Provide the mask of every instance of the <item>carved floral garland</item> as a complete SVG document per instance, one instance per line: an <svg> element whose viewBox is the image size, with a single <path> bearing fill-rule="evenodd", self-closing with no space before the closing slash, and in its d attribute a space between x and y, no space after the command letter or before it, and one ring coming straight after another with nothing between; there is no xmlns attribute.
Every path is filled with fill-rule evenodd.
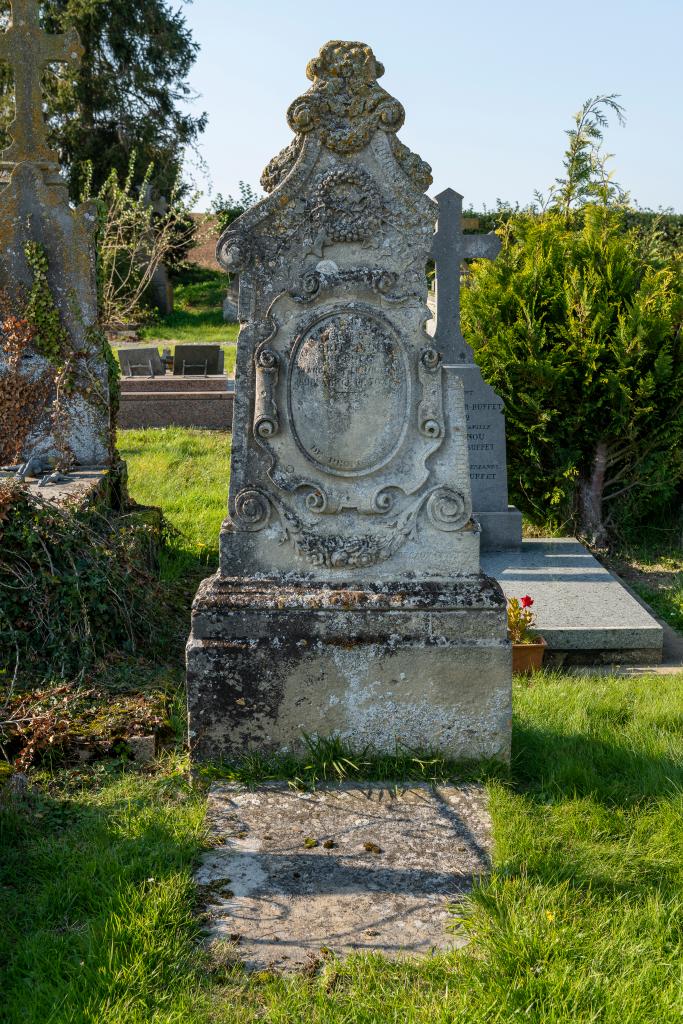
<svg viewBox="0 0 683 1024"><path fill-rule="evenodd" d="M275 496L263 490L252 488L239 492L235 500L235 513L233 518L238 528L251 532L261 530L268 524L272 507L280 516L282 527L282 542L290 542L297 554L315 567L337 568L370 566L386 560L408 540L417 538L417 516L426 503L426 513L431 524L441 531L451 532L462 529L470 519L470 510L464 496L453 488L437 485L422 495L395 519L385 525L386 535L363 535L354 537L320 534L305 524Z"/></svg>

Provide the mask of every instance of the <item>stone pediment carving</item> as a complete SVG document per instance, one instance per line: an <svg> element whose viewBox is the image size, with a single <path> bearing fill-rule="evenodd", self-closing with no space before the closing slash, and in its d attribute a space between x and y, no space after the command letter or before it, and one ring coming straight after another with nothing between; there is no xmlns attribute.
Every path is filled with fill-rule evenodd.
<svg viewBox="0 0 683 1024"><path fill-rule="evenodd" d="M312 88L289 106L288 120L297 138L265 170L265 187L272 193L232 224L218 242L218 257L224 268L240 273L240 322L230 501L222 557L230 559L229 547L250 548L239 536L260 534L258 563L279 571L293 550L306 566L325 569L360 568L390 561L401 573L404 545L417 542L421 529L452 536L464 530L473 538L461 385L447 380L442 360L424 326L428 320L426 267L438 208L423 192L430 179L428 167L395 138L404 118L403 108L375 81L384 70L364 44L331 42L307 68ZM291 551L285 556L270 543Z"/></svg>
<svg viewBox="0 0 683 1024"><path fill-rule="evenodd" d="M394 156L416 187L423 191L431 184L431 168L394 136L404 123L405 115L404 107L376 82L384 73L384 67L375 57L370 47L360 42L332 41L322 48L318 57L309 62L306 71L307 78L313 83L310 89L291 103L287 113L287 121L298 137L271 161L262 175L261 183L267 192L272 192L284 179L295 164L300 154L304 137L314 131L325 147L341 156L360 152L369 142L374 133L381 131L389 135Z"/></svg>

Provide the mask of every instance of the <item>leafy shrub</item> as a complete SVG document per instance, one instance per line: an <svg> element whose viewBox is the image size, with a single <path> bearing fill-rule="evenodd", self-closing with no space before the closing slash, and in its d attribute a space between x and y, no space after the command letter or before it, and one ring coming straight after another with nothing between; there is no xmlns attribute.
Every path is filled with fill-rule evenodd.
<svg viewBox="0 0 683 1024"><path fill-rule="evenodd" d="M0 481L0 678L21 675L22 679L41 678L51 673L68 679L90 666L99 657L111 651L134 651L142 645L149 654L168 643L168 602L160 584L154 561L159 539L159 525L139 510L117 515L94 507L76 509L45 503L14 482Z"/></svg>
<svg viewBox="0 0 683 1024"><path fill-rule="evenodd" d="M186 196L186 189L179 185L172 190L167 202L156 207L151 198L151 184L154 167L150 163L139 187L135 185L136 153L132 152L127 174L122 184L114 167L97 194L92 193L90 176L85 180L82 198L96 202L99 216L98 257L99 308L101 322L107 327L113 328L148 319L151 313L147 306L149 289L155 273L161 264L176 266L185 256L193 241L196 228L188 210L197 196Z"/></svg>
<svg viewBox="0 0 683 1024"><path fill-rule="evenodd" d="M221 233L235 220L262 198L253 187L244 181L239 181L240 198L236 198L231 195L225 197L220 193L216 195L212 204L212 210L217 218Z"/></svg>
<svg viewBox="0 0 683 1024"><path fill-rule="evenodd" d="M514 214L500 230L503 248L495 262L475 261L462 296L463 329L485 377L501 395L506 405L510 483L513 497L532 518L545 523L554 518L575 519L580 530L591 542L604 543L610 528L637 524L671 501L683 479L683 289L681 257L659 255L643 245L641 236L625 228L622 209L590 204L571 214L552 207L541 214Z"/></svg>

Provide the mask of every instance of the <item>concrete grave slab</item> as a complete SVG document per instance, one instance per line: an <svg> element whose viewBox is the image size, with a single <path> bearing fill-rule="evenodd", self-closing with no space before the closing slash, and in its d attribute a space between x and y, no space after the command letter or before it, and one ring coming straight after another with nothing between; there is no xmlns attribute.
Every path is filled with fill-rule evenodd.
<svg viewBox="0 0 683 1024"><path fill-rule="evenodd" d="M538 630L545 638L549 649L546 658L552 664L586 661L656 664L662 660L663 628L653 617L605 567L575 538L524 540L520 550L486 552L482 554L482 569L500 583L506 597L529 595L533 598Z"/></svg>
<svg viewBox="0 0 683 1024"><path fill-rule="evenodd" d="M221 374L204 377L192 375L186 377L167 374L161 377L147 378L128 377L122 379L118 424L121 429L175 426L192 427L206 429L229 430L231 426L234 397L234 381Z"/></svg>
<svg viewBox="0 0 683 1024"><path fill-rule="evenodd" d="M376 951L390 957L420 955L463 945L466 937L449 929L455 921L447 906L469 892L475 878L489 871L491 851L491 826L485 790L476 784L432 786L410 783L404 788L382 783L327 786L312 792L297 792L283 783L266 785L253 792L232 784L214 782L209 793L207 824L217 845L205 858L194 876L209 913L208 942L221 939L235 942L236 955L248 969L297 970L327 950L339 956L361 951Z"/></svg>
<svg viewBox="0 0 683 1024"><path fill-rule="evenodd" d="M106 496L110 485L110 470L106 468L79 468L65 474L57 474L58 478L53 482L43 482L44 478L30 478L25 481L24 485L28 493L52 504L60 504L66 502L73 502L81 506L87 503L97 503ZM0 470L0 481L16 479L16 473Z"/></svg>

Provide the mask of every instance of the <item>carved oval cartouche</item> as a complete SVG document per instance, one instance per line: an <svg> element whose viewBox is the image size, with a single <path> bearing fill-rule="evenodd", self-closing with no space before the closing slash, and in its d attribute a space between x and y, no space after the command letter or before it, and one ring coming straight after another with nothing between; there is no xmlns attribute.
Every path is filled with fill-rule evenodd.
<svg viewBox="0 0 683 1024"><path fill-rule="evenodd" d="M387 321L368 312L347 310L323 316L300 335L293 349L289 374L289 394L290 416L297 444L308 459L330 474L345 476L358 476L375 471L391 458L402 441L409 417L410 381L404 349Z"/></svg>

